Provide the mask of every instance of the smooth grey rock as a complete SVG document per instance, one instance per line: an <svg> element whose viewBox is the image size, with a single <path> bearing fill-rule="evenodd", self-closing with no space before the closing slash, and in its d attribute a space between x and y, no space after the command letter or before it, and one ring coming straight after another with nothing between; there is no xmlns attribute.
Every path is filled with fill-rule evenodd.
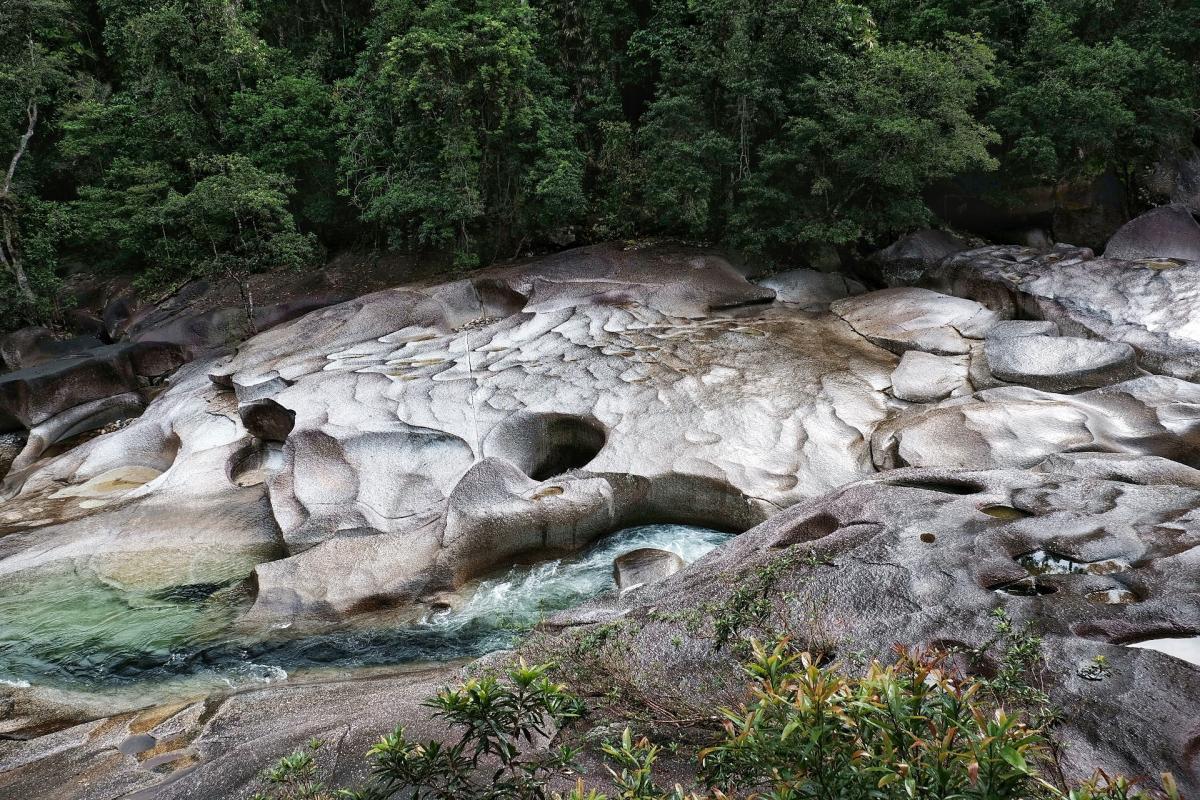
<svg viewBox="0 0 1200 800"><path fill-rule="evenodd" d="M145 405L139 393L128 392L83 403L59 413L31 428L23 449L12 462L10 468L13 473L22 470L33 464L51 445L82 433L99 429L110 423L135 418L143 412ZM7 492L0 488L0 498L5 497Z"/></svg>
<svg viewBox="0 0 1200 800"><path fill-rule="evenodd" d="M1036 335L989 337L984 348L990 373L998 379L1048 391L1069 391L1085 388L1096 388L1134 377L1138 374L1135 351L1128 344L1067 337Z"/></svg>
<svg viewBox="0 0 1200 800"><path fill-rule="evenodd" d="M669 579L622 596L610 595L557 617L561 638L541 643L538 653L565 653L591 630L568 627L573 619L586 620L604 611L638 621L619 630L619 646L609 651L626 684L649 694L662 691L662 675L671 675L670 695L678 704L734 703L742 688L739 656L728 650L714 650L711 630L688 623L697 613L732 602L734 593L760 586L762 571L771 569L770 614L760 625L748 621L738 634L746 639L776 630L790 630L795 648L889 660L896 645L972 650L993 647L983 659L955 662L959 667L988 674L999 663L994 612L1001 608L1018 628L1039 636L1046 669L1039 676L1061 714L1054 730L1059 762L1069 780L1082 780L1098 768L1131 775L1173 771L1183 796L1200 794L1200 779L1190 767L1195 756L1193 720L1200 716L1200 668L1181 659L1124 645L1169 631L1200 631L1200 571L1192 568L1200 535L1200 489L1165 485L1150 486L1021 470L971 471L905 469L852 484L782 512ZM1127 566L1115 573L1080 572L1040 576L1033 596L1004 590L1031 574L1016 558L1041 549L1082 563L1111 561ZM1112 672L1100 682L1081 678L1078 671L1101 655ZM1113 605L1096 599L1124 588L1136 602ZM561 665L569 674L577 662L569 658Z"/></svg>
<svg viewBox="0 0 1200 800"><path fill-rule="evenodd" d="M1186 261L1200 261L1200 224L1192 210L1183 205L1174 204L1150 210L1127 223L1116 232L1109 241L1104 252L1105 258L1130 260L1141 259L1178 259Z"/></svg>
<svg viewBox="0 0 1200 800"><path fill-rule="evenodd" d="M987 340L1008 338L1024 336L1058 336L1060 332L1056 323L1048 320L1005 320L998 323L987 332Z"/></svg>
<svg viewBox="0 0 1200 800"><path fill-rule="evenodd" d="M893 394L899 399L919 403L926 403L941 400L962 389L969 388L968 377L968 358L964 356L938 356L911 349L903 355L899 365L891 377Z"/></svg>
<svg viewBox="0 0 1200 800"><path fill-rule="evenodd" d="M252 321L242 307L209 308L205 310L192 310L190 303L199 299L208 288L206 282L194 282L168 301L132 314L121 330L133 342L147 341L173 344L190 352L204 352L234 345L256 332L262 332L315 310L346 300L346 296L336 292L320 291L283 302L255 308Z"/></svg>
<svg viewBox="0 0 1200 800"><path fill-rule="evenodd" d="M683 559L674 552L652 548L641 548L621 555L614 560L613 567L614 579L619 590L626 591L643 585L660 581L682 570L686 565Z"/></svg>
<svg viewBox="0 0 1200 800"><path fill-rule="evenodd" d="M1013 247L988 247L952 255L930 274L931 285L942 291L979 301L1002 315L1056 321L1064 334L1130 344L1137 351L1139 364L1144 369L1189 380L1200 379L1200 282L1200 263L1164 260L1125 261L1093 258L1090 249L1058 246L1049 255Z"/></svg>
<svg viewBox="0 0 1200 800"><path fill-rule="evenodd" d="M1055 243L1051 234L1044 229L1035 227L1013 231L1010 241L1036 250L1051 250Z"/></svg>
<svg viewBox="0 0 1200 800"><path fill-rule="evenodd" d="M967 243L958 237L942 230L926 229L909 234L870 256L869 261L877 273L873 277L890 287L915 285L919 282L925 271L953 253L968 249Z"/></svg>
<svg viewBox="0 0 1200 800"><path fill-rule="evenodd" d="M291 383L279 377L277 373L270 372L262 376L239 376L238 382L228 379L239 403L249 403L260 399L272 397L286 389Z"/></svg>
<svg viewBox="0 0 1200 800"><path fill-rule="evenodd" d="M177 345L159 342L126 343L89 347L67 356L39 362L32 366L0 376L0 430L22 427L31 428L42 424L52 417L79 405L140 390L138 377L159 378L175 370L189 359L189 355Z"/></svg>
<svg viewBox="0 0 1200 800"><path fill-rule="evenodd" d="M127 348L114 345L90 350L86 356L49 361L0 376L0 430L11 430L18 427L31 428L74 406L107 397L137 391L138 385Z"/></svg>
<svg viewBox="0 0 1200 800"><path fill-rule="evenodd" d="M100 340L90 335L64 339L57 338L49 329L42 327L31 327L14 331L0 340L0 356L8 370L15 371L62 358L81 354L85 351L104 346Z"/></svg>
<svg viewBox="0 0 1200 800"><path fill-rule="evenodd" d="M238 413L243 425L251 435L264 440L281 442L286 440L295 425L296 412L283 406L273 399L264 397L239 406Z"/></svg>
<svg viewBox="0 0 1200 800"><path fill-rule="evenodd" d="M1087 451L1153 455L1200 467L1200 417L1187 411L1200 405L1200 385L1154 375L1074 395L1055 394L1017 386L983 390L969 397L948 400L934 406L906 410L877 427L871 441L877 468L890 469L905 466L981 468L1030 468L1056 453Z"/></svg>
<svg viewBox="0 0 1200 800"><path fill-rule="evenodd" d="M968 377L971 386L975 391L1011 385L994 377L988 368L986 357L984 353L985 341L972 342L971 351L969 356Z"/></svg>
<svg viewBox="0 0 1200 800"><path fill-rule="evenodd" d="M10 557L0 545L0 575L73 566L87 534L106 562L142 569L149 549L207 554L209 532L230 529L231 546L213 562L254 577L257 593L251 620L272 622L305 615L343 616L382 604L411 603L470 579L511 557L577 549L616 527L671 520L743 530L786 506L872 472L869 434L889 413L888 380L897 358L867 342L838 317L769 302L775 293L745 280L723 257L695 248L659 247L634 250L605 246L585 248L439 285L383 291L313 312L247 340L234 358L186 363L139 420L13 477L5 509L20 522L38 521L65 546L28 550L9 536ZM43 495L134 466L164 473L111 503L90 512L76 503L36 512ZM249 391L296 413L294 426L278 451L253 441L236 402ZM261 501L270 514L235 524L214 518L216 508L240 509ZM148 532L143 514L165 502L190 512Z"/></svg>
<svg viewBox="0 0 1200 800"><path fill-rule="evenodd" d="M941 355L960 355L970 352L969 339L981 339L999 320L996 314L978 303L920 288L905 287L881 290L835 302L830 310L841 317L859 333L873 343L899 354L914 349Z"/></svg>
<svg viewBox="0 0 1200 800"><path fill-rule="evenodd" d="M24 448L28 435L23 431L14 431L6 433L0 433L0 480L4 479L8 472L11 465Z"/></svg>
<svg viewBox="0 0 1200 800"><path fill-rule="evenodd" d="M776 274L759 281L759 285L774 291L777 301L798 304L801 308L811 309L826 308L832 302L850 296L863 293L866 289L861 283L838 273L830 273L807 269L796 269Z"/></svg>
<svg viewBox="0 0 1200 800"><path fill-rule="evenodd" d="M139 376L151 378L160 378L172 373L191 358L191 354L181 345L168 342L142 341L129 344L128 351L133 370Z"/></svg>
<svg viewBox="0 0 1200 800"><path fill-rule="evenodd" d="M1200 489L1200 470L1162 457L1121 453L1081 452L1077 453L1060 453L1052 455L1032 468L1036 472L1069 475L1074 477L1149 485L1174 485Z"/></svg>
<svg viewBox="0 0 1200 800"><path fill-rule="evenodd" d="M1185 152L1170 156L1156 164L1147 177L1148 187L1152 194L1168 202L1182 205L1200 214L1200 149L1193 145Z"/></svg>

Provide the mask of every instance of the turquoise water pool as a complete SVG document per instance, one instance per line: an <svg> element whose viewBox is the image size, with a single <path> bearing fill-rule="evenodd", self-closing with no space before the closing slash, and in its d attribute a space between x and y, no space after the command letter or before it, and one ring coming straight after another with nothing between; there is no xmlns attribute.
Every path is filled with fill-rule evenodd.
<svg viewBox="0 0 1200 800"><path fill-rule="evenodd" d="M614 587L611 562L622 553L646 547L673 551L690 563L729 538L726 533L685 525L648 525L617 531L574 556L513 567L456 591L450 607L401 618L358 619L347 625L299 628L283 627L252 633L240 632L236 620L253 599L240 583L186 585L159 592L129 591L84 573L58 576L0 590L0 680L11 685L37 684L85 690L185 681L193 688L230 687L281 680L297 670L381 666L459 659L507 647L548 613L576 606Z"/></svg>

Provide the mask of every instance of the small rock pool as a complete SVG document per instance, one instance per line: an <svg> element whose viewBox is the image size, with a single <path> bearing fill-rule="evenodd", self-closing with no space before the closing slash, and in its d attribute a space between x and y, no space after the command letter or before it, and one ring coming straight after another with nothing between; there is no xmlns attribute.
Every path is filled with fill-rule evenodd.
<svg viewBox="0 0 1200 800"><path fill-rule="evenodd" d="M517 566L465 585L432 609L375 615L336 625L278 625L268 630L240 631L237 621L252 599L239 585L196 584L153 593L128 591L83 574L63 575L0 590L0 684L15 686L37 685L84 691L146 689L157 695L210 691L280 681L300 671L332 671L444 661L477 656L509 646L547 614L575 606L615 587L612 564L616 556L645 547L673 551L689 564L731 537L726 533L693 526L662 524L627 528L603 538L580 553L564 558Z"/></svg>

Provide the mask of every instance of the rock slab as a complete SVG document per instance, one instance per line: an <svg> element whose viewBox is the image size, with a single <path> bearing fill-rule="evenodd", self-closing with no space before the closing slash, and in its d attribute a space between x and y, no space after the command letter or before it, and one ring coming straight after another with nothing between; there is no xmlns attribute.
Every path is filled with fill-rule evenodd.
<svg viewBox="0 0 1200 800"><path fill-rule="evenodd" d="M1109 385L1137 376L1136 353L1130 345L1119 342L1108 342L1069 337L1028 335L1020 336L989 337L984 349L990 373L996 378L1011 383L1018 383L1041 390L1063 392Z"/></svg>
<svg viewBox="0 0 1200 800"><path fill-rule="evenodd" d="M968 358L964 356L940 356L913 350L903 354L899 365L891 377L893 394L900 399L917 403L935 402L944 399L954 393L969 388L968 375Z"/></svg>

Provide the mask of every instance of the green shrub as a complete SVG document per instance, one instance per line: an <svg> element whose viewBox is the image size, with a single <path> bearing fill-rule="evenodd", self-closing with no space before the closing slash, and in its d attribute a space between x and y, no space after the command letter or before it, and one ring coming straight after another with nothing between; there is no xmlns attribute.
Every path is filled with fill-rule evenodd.
<svg viewBox="0 0 1200 800"><path fill-rule="evenodd" d="M425 704L460 733L455 744L411 741L402 728L384 737L369 751L373 775L363 788L330 792L322 784L314 756L320 744L285 758L263 776L268 788L252 800L391 800L727 800L734 797L761 800L1125 800L1142 797L1180 797L1170 774L1155 788L1103 773L1065 792L1038 775L1052 755L1044 732L995 704L996 684L956 674L938 652L899 649L894 665L871 664L860 678L818 663L809 653L792 653L785 638L768 648L752 640L750 700L737 709L723 709L724 731L717 743L701 751L698 777L708 794L658 787L653 774L660 747L626 729L619 743L604 743L611 795L586 786L582 779L565 795L550 791L549 778L574 766L580 751L567 745L545 753L530 745L549 740L557 728L584 715L581 699L547 677L549 665L513 667L504 681L489 676L443 691ZM1029 697L1014 698L1021 707Z"/></svg>
<svg viewBox="0 0 1200 800"><path fill-rule="evenodd" d="M547 739L558 726L583 714L582 701L545 676L549 665L527 666L523 663L508 671L509 683L502 682L491 676L469 681L457 689L445 689L425 704L463 733L456 744L447 745L432 741L423 744L409 740L402 727L384 737L368 752L373 764L371 781L362 789L341 793L351 800L383 800L399 796L419 800L465 800L469 798L505 798L543 800L547 797L544 780L549 772L571 764L578 752L568 747L533 757L522 755L521 743L532 744L536 738Z"/></svg>
<svg viewBox="0 0 1200 800"><path fill-rule="evenodd" d="M756 682L752 704L726 714L726 740L702 754L703 774L712 785L750 791L767 787L764 797L873 799L918 797L992 800L1025 797L1040 784L1031 765L1043 754L1043 736L1003 710L989 710L974 701L982 684L953 677L936 656L903 651L897 663L887 667L874 663L863 678L852 678L818 666L808 654L789 654L783 641L768 652L755 642L755 657L748 669Z"/></svg>

